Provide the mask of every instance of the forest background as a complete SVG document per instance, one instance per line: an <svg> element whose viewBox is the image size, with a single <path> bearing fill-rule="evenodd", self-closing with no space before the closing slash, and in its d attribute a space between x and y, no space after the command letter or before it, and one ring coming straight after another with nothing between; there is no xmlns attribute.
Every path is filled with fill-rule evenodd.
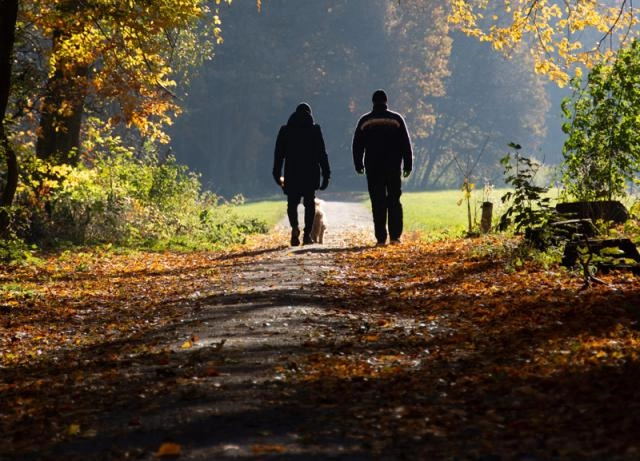
<svg viewBox="0 0 640 461"><path fill-rule="evenodd" d="M171 129L171 149L180 160L202 173L204 185L224 195L242 194L254 198L277 193L269 174L272 165L275 134L301 100L309 102L323 131L334 173L331 189L353 189L355 180L351 157L351 140L358 117L371 109L371 95L377 87L388 90L390 108L405 115L414 143L416 171L405 186L410 190L459 189L465 176L456 165L478 164L473 172L478 185L502 183L502 171L499 162L511 140L519 143L537 158L551 165L562 160L561 99L570 93L534 72L531 54L523 46L506 57L494 51L491 46L452 28L447 21L449 7L445 4L375 0L304 2L280 0L264 2L259 12L252 2L235 2L223 11L224 44L217 48L215 58L205 63L184 98L185 112Z"/></svg>

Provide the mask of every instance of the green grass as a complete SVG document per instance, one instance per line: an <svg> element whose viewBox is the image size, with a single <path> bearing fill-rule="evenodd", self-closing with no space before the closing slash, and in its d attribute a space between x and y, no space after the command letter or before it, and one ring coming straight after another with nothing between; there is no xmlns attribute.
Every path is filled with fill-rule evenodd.
<svg viewBox="0 0 640 461"><path fill-rule="evenodd" d="M281 200L271 199L253 202L247 202L234 208L234 212L241 218L252 219L257 219L266 223L269 228L273 227L286 215L286 198L283 196Z"/></svg>
<svg viewBox="0 0 640 461"><path fill-rule="evenodd" d="M464 196L460 190L447 190L445 191L415 192L405 192L402 196L405 230L410 232L417 231L432 235L458 236L464 234L468 228L466 201L458 205L457 202ZM233 209L240 217L249 218L256 218L267 223L268 227L272 227L285 217L286 209L286 199L269 199L245 203ZM482 191L474 191L471 199L472 213L472 221L480 219L480 203L482 199ZM501 209L500 197L505 191L496 189L489 198L494 204L493 216L495 221ZM361 202L368 210L371 206L367 197ZM477 207L475 216L473 206Z"/></svg>
<svg viewBox="0 0 640 461"><path fill-rule="evenodd" d="M411 192L404 192L401 199L403 206L405 231L419 231L432 236L462 236L468 231L468 218L466 201L459 202L463 197L462 190L445 190L443 191ZM284 197L280 199L269 199L246 203L234 208L240 217L256 218L266 222L268 226L272 227L284 217L286 212L286 201ZM481 215L481 203L484 199L482 190L474 190L471 197L471 217L474 230L477 230ZM493 203L493 224L496 224L500 216L505 210L506 206L502 204L500 199L508 189L494 189L487 198ZM551 190L549 194L554 204L558 194L557 190ZM365 193L362 203L369 210L370 203Z"/></svg>
<svg viewBox="0 0 640 461"><path fill-rule="evenodd" d="M401 200L403 204L405 220L405 228L410 231L420 231L430 234L442 234L453 236L461 235L467 232L469 227L467 205L463 192L459 190L447 190L443 191L417 192L403 193ZM493 203L492 221L494 226L499 221L500 217L506 210L507 206L501 202L501 197L510 189L502 188L493 190L486 199ZM473 190L470 201L472 228L477 232L481 216L481 204L484 199L482 190ZM558 191L554 189L547 194L554 205L558 195Z"/></svg>
<svg viewBox="0 0 640 461"><path fill-rule="evenodd" d="M401 199L404 213L404 226L406 231L419 231L431 234L461 235L468 227L466 202L459 205L457 203L463 196L463 192L456 190L448 190L446 191L414 192L404 192ZM472 197L472 206L474 201Z"/></svg>
<svg viewBox="0 0 640 461"><path fill-rule="evenodd" d="M418 231L432 235L457 236L465 234L469 228L467 203L461 190L444 190L442 191L412 192L404 192L401 199L403 205L404 215L404 223L406 231ZM481 204L483 200L482 190L473 191L470 200L472 230L477 230L481 215ZM494 224L504 209L499 198L507 191L506 190L494 190L487 199L493 203L493 220Z"/></svg>

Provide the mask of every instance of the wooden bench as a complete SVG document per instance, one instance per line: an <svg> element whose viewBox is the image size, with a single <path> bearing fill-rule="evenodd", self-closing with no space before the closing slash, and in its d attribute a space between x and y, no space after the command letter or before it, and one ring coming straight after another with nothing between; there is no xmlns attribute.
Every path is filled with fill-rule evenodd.
<svg viewBox="0 0 640 461"><path fill-rule="evenodd" d="M594 221L600 220L611 221L617 224L621 224L625 222L630 218L629 213L623 204L618 201L583 201L579 202L575 202L557 203L556 210L558 214L569 219L590 219Z"/></svg>
<svg viewBox="0 0 640 461"><path fill-rule="evenodd" d="M562 258L562 265L566 267L574 267L579 259L586 275L588 272L588 267L594 257L599 256L597 263L598 269L622 268L631 270L635 273L640 273L640 254L634 243L629 238L603 238L593 223L600 220L621 224L629 219L629 213L623 204L614 200L603 200L605 201L561 203L556 204L557 215L568 218L551 224L555 235L567 241ZM588 278L585 274L585 284L589 283Z"/></svg>
<svg viewBox="0 0 640 461"><path fill-rule="evenodd" d="M594 256L600 256L608 261L597 261L598 267L631 269L635 273L640 270L640 254L634 243L629 238L601 238L597 229L592 222L602 220L620 224L629 219L629 213L622 203L618 201L595 201L593 202L582 202L562 203L556 204L556 210L560 216L571 218L551 224L559 235L568 240L565 246L561 265L573 268L580 257L580 263L584 266L589 264ZM583 260L580 255L585 255L587 259ZM610 249L618 249L612 253Z"/></svg>
<svg viewBox="0 0 640 461"><path fill-rule="evenodd" d="M608 257L626 267L631 266L621 260L632 260L640 264L640 254L634 243L629 238L605 239L601 239L585 238L587 239L568 242L565 246L562 262L565 267L574 267L578 258L582 248L592 255L602 255L604 249L617 248L618 252L614 254L606 253ZM610 268L615 267L615 264L605 263Z"/></svg>

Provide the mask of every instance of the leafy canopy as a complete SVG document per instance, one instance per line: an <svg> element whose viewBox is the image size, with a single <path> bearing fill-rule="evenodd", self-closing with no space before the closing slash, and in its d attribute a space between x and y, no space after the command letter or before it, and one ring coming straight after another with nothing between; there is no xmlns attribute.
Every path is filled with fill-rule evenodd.
<svg viewBox="0 0 640 461"><path fill-rule="evenodd" d="M486 0L453 0L449 20L467 34L491 43L496 50L509 53L522 42L528 43L535 58L535 70L561 85L567 84L573 73L580 76L582 67L591 68L597 63L607 61L613 57L616 49L639 35L638 20L632 2L626 0L618 1L608 0L600 1L592 0L586 1L578 0L561 2L554 0L504 0L493 2Z"/></svg>
<svg viewBox="0 0 640 461"><path fill-rule="evenodd" d="M216 8L224 0L216 0L213 10L205 0L150 0L146 2L113 0L78 1L74 0L23 1L20 19L20 26L35 36L52 39L52 46L44 52L50 78L56 74L62 74L69 81L73 81L76 92L92 98L95 104L108 109L113 124L120 122L138 128L143 135L166 141L162 127L171 123L172 117L180 111L175 92L178 77L187 77L188 69L201 60L212 56L213 45L222 41L219 16ZM62 115L72 110L64 101L56 110ZM90 72L78 72L83 68Z"/></svg>

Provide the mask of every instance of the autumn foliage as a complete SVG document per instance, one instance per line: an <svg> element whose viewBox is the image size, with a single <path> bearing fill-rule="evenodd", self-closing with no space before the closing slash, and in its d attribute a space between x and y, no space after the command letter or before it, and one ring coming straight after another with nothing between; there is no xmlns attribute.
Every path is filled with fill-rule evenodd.
<svg viewBox="0 0 640 461"><path fill-rule="evenodd" d="M271 396L283 405L326 409L329 421L322 421L322 434L306 434L312 438L339 435L357 444L359 452L392 460L409 451L422 459L478 459L493 456L503 459L636 459L638 450L634 429L640 423L636 390L638 377L640 281L627 271L602 276L607 283L582 290L582 278L564 268L514 260L520 241L491 237L441 242L409 241L400 246L373 248L356 243L347 247L295 255L263 237L260 245L222 253L147 253L115 254L109 251L51 255L38 266L6 268L0 276L3 293L0 354L2 368L0 426L7 439L0 453L14 454L72 443L76 439L100 438L98 419L118 394L129 411L150 412L180 392L210 393L225 367L224 354L213 362L198 355L181 357L172 351L190 349L200 338L179 336L177 325L187 319L193 324L212 295L259 303L271 299L237 281L264 280L276 287L291 275L258 271L281 260L291 264L309 257L312 264L331 264L327 279L308 278L297 294L317 293L320 297L303 298L328 315L310 320L315 326L296 350L273 351L278 358L271 367L280 384ZM288 452L287 446L267 440L253 446L254 455ZM154 447L156 454L184 452L185 445L171 444ZM142 423L134 413L129 422L132 431ZM292 325L292 335L301 333Z"/></svg>
<svg viewBox="0 0 640 461"><path fill-rule="evenodd" d="M565 85L573 75L581 75L584 68L589 69L598 63L606 62L613 58L617 49L627 45L638 36L638 18L632 2L624 1L615 2L601 1L556 2L544 0L525 0L490 2L483 0L452 0L450 21L469 35L490 43L495 49L508 55L525 43L535 58L535 70L561 85Z"/></svg>
<svg viewBox="0 0 640 461"><path fill-rule="evenodd" d="M333 306L353 322L353 331L346 337L337 337L329 353L309 354L295 377L325 395L332 395L337 408L348 407L342 414L360 435L367 434L383 453L393 444L419 451L422 459L452 459L461 452L470 460L492 455L505 460L527 455L537 459L633 459L638 450L633 433L639 403L634 392L639 375L638 360L640 337L638 330L639 282L635 276L623 272L606 277L609 285L580 292L580 283L571 273L556 267L547 269L528 263L516 271L506 269L513 249L495 252L503 243L490 239L417 244L346 254L340 258L339 269L327 283L331 288Z"/></svg>

